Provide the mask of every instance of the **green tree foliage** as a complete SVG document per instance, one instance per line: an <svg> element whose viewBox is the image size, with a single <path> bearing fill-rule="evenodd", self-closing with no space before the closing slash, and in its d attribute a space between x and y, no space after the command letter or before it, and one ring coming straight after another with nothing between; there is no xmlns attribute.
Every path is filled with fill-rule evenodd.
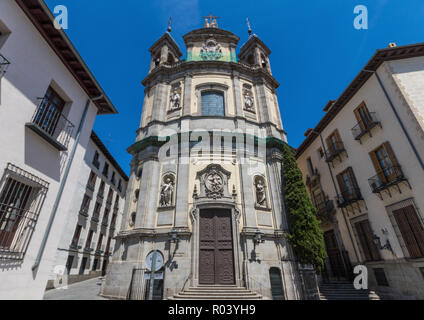
<svg viewBox="0 0 424 320"><path fill-rule="evenodd" d="M302 179L302 174L297 164L293 151L290 146L284 143L283 173L285 188L285 200L287 211L289 227L288 241L292 246L295 255L298 261L303 264L309 264L313 266L317 272L321 272L323 268L325 258L327 257L324 242L323 233L319 225L320 223L316 216L317 210L312 203L309 197L305 186Z"/></svg>

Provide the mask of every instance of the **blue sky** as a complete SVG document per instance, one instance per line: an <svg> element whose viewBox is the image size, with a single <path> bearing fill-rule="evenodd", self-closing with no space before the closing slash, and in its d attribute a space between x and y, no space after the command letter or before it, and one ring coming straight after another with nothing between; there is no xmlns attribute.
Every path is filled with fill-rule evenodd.
<svg viewBox="0 0 424 320"><path fill-rule="evenodd" d="M185 54L185 49L182 36L193 29L202 27L202 16L212 13L221 17L219 26L236 34L241 38L240 45L247 40L246 16L250 19L253 30L272 50L271 63L274 77L281 83L278 93L283 122L291 146L298 147L303 140L306 129L315 126L324 114L322 110L328 101L338 97L378 48L386 48L389 42L395 42L399 45L424 42L424 1L418 0L234 0L156 0L152 1L140 0L45 0L51 9L58 5L66 5L69 11L69 29L66 31L73 43L118 110L120 114L97 117L94 128L124 170L128 173L131 157L125 150L134 142L141 115L144 91L141 81L147 75L150 59L148 49L166 30L169 17L173 18L172 34ZM356 30L353 25L355 16L353 10L356 5L367 5L369 18L368 30Z"/></svg>

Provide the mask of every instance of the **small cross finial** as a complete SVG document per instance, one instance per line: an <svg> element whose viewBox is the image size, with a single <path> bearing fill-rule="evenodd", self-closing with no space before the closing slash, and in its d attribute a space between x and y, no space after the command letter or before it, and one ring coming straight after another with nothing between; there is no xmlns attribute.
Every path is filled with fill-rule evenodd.
<svg viewBox="0 0 424 320"><path fill-rule="evenodd" d="M205 28L209 27L213 27L217 28L218 27L216 19L220 19L220 17L213 16L212 12L209 16L205 16L201 18L205 19L205 24L204 26Z"/></svg>
<svg viewBox="0 0 424 320"><path fill-rule="evenodd" d="M172 30L172 17L169 18L168 27L168 32L170 33Z"/></svg>
<svg viewBox="0 0 424 320"><path fill-rule="evenodd" d="M247 17L246 22L247 20L248 32L250 36L252 33L251 25L249 20Z"/></svg>

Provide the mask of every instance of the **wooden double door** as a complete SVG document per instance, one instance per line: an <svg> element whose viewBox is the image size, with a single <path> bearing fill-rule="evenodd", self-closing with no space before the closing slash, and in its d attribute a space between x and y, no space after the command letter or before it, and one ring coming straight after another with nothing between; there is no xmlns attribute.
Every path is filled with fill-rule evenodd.
<svg viewBox="0 0 424 320"><path fill-rule="evenodd" d="M342 278L346 278L346 274L343 262L343 258L341 254L337 243L336 236L333 229L324 233L324 239L327 253L331 269L331 276L338 279Z"/></svg>
<svg viewBox="0 0 424 320"><path fill-rule="evenodd" d="M235 283L234 266L233 239L231 211L223 209L205 209L200 211L199 240L199 283L209 285L231 285Z"/></svg>

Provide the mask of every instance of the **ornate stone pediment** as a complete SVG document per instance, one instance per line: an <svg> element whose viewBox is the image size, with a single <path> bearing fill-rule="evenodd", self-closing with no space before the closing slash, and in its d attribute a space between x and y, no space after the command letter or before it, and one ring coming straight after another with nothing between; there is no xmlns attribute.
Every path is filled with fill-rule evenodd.
<svg viewBox="0 0 424 320"><path fill-rule="evenodd" d="M197 177L200 181L200 193L199 197L204 197L211 198L215 199L225 197L230 197L228 189L228 180L232 174L230 172L224 169L219 165L215 164L211 164L201 171L197 172Z"/></svg>

